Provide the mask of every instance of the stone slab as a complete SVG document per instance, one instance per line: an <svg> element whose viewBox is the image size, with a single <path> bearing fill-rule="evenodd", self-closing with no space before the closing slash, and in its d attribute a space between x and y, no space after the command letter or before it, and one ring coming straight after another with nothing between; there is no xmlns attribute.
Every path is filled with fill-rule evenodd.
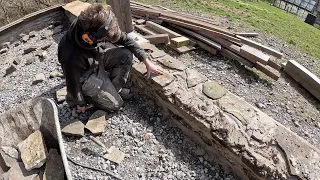
<svg viewBox="0 0 320 180"><path fill-rule="evenodd" d="M91 116L86 124L85 128L89 130L89 131L95 135L98 135L103 133L104 132L107 125L106 116L106 112L101 110L97 110L99 111L94 112Z"/></svg>
<svg viewBox="0 0 320 180"><path fill-rule="evenodd" d="M119 164L123 161L125 157L125 153L121 151L117 148L113 146L111 146L108 150L108 154L104 155L104 159L105 158L115 163Z"/></svg>
<svg viewBox="0 0 320 180"><path fill-rule="evenodd" d="M83 123L81 121L77 120L76 120L72 122L67 125L61 130L63 134L68 135L66 136L70 136L83 137L84 135L84 127L85 127Z"/></svg>

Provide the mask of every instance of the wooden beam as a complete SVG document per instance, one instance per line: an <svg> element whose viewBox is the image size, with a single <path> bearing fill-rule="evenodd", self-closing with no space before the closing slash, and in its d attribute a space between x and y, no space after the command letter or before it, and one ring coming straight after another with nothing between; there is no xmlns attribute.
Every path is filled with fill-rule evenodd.
<svg viewBox="0 0 320 180"><path fill-rule="evenodd" d="M179 48L183 46L187 46L189 43L190 41L191 40L183 36L180 37L174 38L173 37L170 41L170 43L173 47L178 48Z"/></svg>
<svg viewBox="0 0 320 180"><path fill-rule="evenodd" d="M131 13L130 0L108 0L108 3L112 8L118 20L118 22L120 29L124 32L125 32L129 33L133 31L132 17Z"/></svg>
<svg viewBox="0 0 320 180"><path fill-rule="evenodd" d="M233 52L225 48L222 48L220 52L221 52L222 55L226 57L237 61L245 65L250 68L254 67L254 64L250 61L247 60Z"/></svg>
<svg viewBox="0 0 320 180"><path fill-rule="evenodd" d="M254 65L254 67L258 70L262 72L273 79L277 81L279 79L280 75L280 73L272 68L266 65L261 64L260 62L256 62Z"/></svg>
<svg viewBox="0 0 320 180"><path fill-rule="evenodd" d="M216 55L217 53L217 49L216 49L213 47L209 45L198 40L192 39L192 40L196 42L199 47L205 50L213 55Z"/></svg>
<svg viewBox="0 0 320 180"><path fill-rule="evenodd" d="M237 35L244 37L256 37L260 34L256 33L234 33Z"/></svg>
<svg viewBox="0 0 320 180"><path fill-rule="evenodd" d="M243 45L240 49L241 56L242 55L247 59L255 63L255 62L259 62L264 65L267 65L270 58L270 56L266 54L265 54L261 51L252 47L247 45Z"/></svg>
<svg viewBox="0 0 320 180"><path fill-rule="evenodd" d="M162 34L168 34L170 38L181 37L181 35L169 29L158 24L151 21L147 21L146 24L146 26Z"/></svg>
<svg viewBox="0 0 320 180"><path fill-rule="evenodd" d="M205 37L194 32L182 27L180 27L176 25L170 25L173 27L183 32L184 33L185 33L198 40L199 41L201 41L206 44L210 46L211 46L216 49L221 50L221 45ZM199 45L198 41L197 44ZM201 42L200 44L202 44Z"/></svg>
<svg viewBox="0 0 320 180"><path fill-rule="evenodd" d="M256 42L253 41L244 37L237 35L235 36L240 39L242 43L246 44L269 54L277 58L281 59L283 55L283 54L273 49Z"/></svg>
<svg viewBox="0 0 320 180"><path fill-rule="evenodd" d="M320 100L320 79L314 74L304 67L297 62L293 60L289 60L284 68L284 71L290 76L294 79L300 84L307 90L315 97L319 100Z"/></svg>
<svg viewBox="0 0 320 180"><path fill-rule="evenodd" d="M156 35L152 35L144 36L144 38L150 41L150 43L155 45L158 44L168 44L169 42L169 38L168 34L154 34Z"/></svg>
<svg viewBox="0 0 320 180"><path fill-rule="evenodd" d="M156 35L157 33L151 30L144 25L136 25L135 28L143 32L148 35Z"/></svg>
<svg viewBox="0 0 320 180"><path fill-rule="evenodd" d="M220 32L208 29L203 27L180 21L167 18L159 17L159 19L164 21L170 23L181 26L185 28L191 29L202 35L203 35L207 37L216 36L220 37L224 39L235 41L235 42L240 43L240 40L237 38Z"/></svg>

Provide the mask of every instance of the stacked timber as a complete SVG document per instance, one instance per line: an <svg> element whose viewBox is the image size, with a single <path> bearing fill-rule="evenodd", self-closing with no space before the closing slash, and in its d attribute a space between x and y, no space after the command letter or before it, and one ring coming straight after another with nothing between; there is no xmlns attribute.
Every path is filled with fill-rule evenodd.
<svg viewBox="0 0 320 180"><path fill-rule="evenodd" d="M249 37L256 37L258 33L233 33L225 29L218 27L216 22L210 19L191 15L177 12L158 6L157 7L143 4L137 2L131 1L132 17L139 19L140 24L135 26L135 28L147 34L145 38L155 43L152 44L164 43L168 44L179 52L183 53L194 49L193 46L195 44L214 55L218 52L228 58L236 60L250 68L255 68L275 80L279 80L280 74L281 66L275 62L276 58L281 59L283 54L271 48L258 43L248 38ZM159 25L164 23L166 27Z"/></svg>

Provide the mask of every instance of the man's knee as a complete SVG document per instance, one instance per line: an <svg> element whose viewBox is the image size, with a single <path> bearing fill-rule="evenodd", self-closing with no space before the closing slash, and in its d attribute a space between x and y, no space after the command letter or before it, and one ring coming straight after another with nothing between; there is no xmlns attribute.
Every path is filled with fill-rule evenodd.
<svg viewBox="0 0 320 180"><path fill-rule="evenodd" d="M130 50L126 48L122 48L121 51L122 56L120 60L121 66L128 67L129 65L129 68L132 64L133 60L133 54Z"/></svg>

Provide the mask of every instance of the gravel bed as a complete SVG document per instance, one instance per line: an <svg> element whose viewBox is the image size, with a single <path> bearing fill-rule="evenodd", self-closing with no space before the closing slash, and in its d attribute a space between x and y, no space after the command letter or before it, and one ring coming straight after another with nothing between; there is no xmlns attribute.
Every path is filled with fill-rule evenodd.
<svg viewBox="0 0 320 180"><path fill-rule="evenodd" d="M102 135L96 137L108 147L114 145L127 154L126 158L121 164L117 165L100 157L103 150L88 138L89 134L88 132L84 138L79 139L64 137L65 146L69 157L80 163L94 167L111 171L125 179L239 179L231 172L222 170L222 167L212 161L204 151L199 146L183 135L181 131L162 116L153 101L141 94L135 96L133 99L126 101L122 110L118 112L108 113L107 120L107 131ZM46 97L55 99L55 92L65 86L65 79L59 77L49 78L51 72L56 70L61 72L57 57L57 43L64 32L49 36L45 40L40 37L52 30L46 28L36 33L37 35L26 42L17 46L11 44L7 53L0 55L0 59L3 59L0 64L0 74L1 78L0 93L0 114L13 107L17 104L38 96ZM85 123L89 117L96 109L91 109L84 113L78 114L72 111L65 102L58 105L60 120L63 125L74 119L79 119ZM70 166L74 179L114 179L106 174L80 167L70 162ZM50 42L53 44L47 49L48 57L41 61L37 60L31 64L27 65L26 62L38 52L41 47ZM20 60L16 71L4 77L6 70L17 56ZM38 73L43 73L45 76L45 81L35 84L32 83ZM36 51L26 55L23 54L24 50L32 46L37 46Z"/></svg>

